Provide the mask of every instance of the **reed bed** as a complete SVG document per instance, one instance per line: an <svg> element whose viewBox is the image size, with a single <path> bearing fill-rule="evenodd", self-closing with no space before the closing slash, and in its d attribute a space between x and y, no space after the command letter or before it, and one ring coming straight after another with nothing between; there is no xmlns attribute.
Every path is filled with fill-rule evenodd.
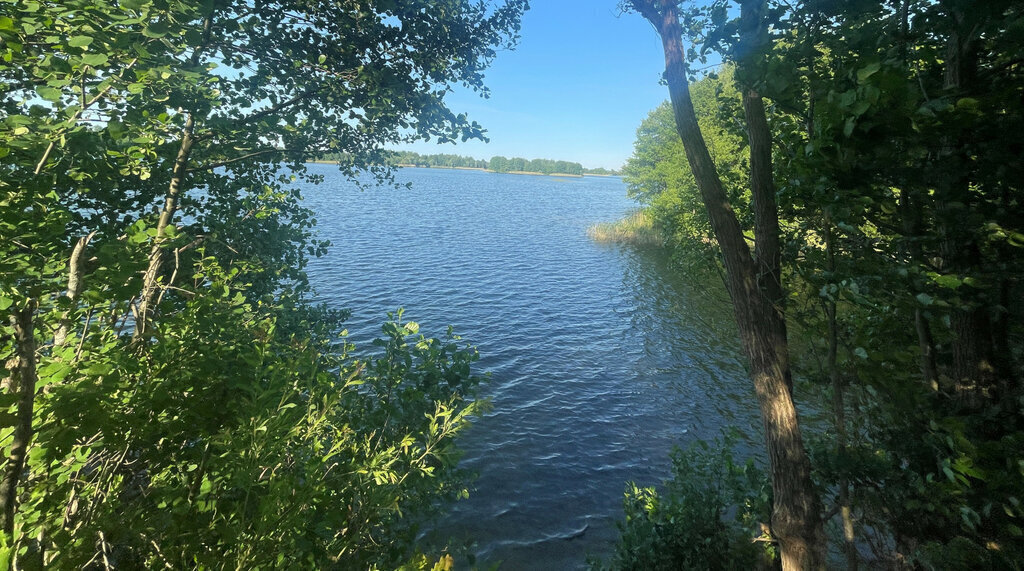
<svg viewBox="0 0 1024 571"><path fill-rule="evenodd" d="M636 209L627 214L624 218L614 222L604 222L595 224L588 228L587 234L592 240L602 243L612 243L629 244L639 246L662 246L664 241L660 233L654 224L653 218L644 209Z"/></svg>

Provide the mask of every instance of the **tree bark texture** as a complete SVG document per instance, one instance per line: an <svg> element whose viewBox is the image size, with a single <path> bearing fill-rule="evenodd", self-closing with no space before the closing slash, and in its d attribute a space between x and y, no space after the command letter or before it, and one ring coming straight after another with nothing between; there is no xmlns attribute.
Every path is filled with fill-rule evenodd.
<svg viewBox="0 0 1024 571"><path fill-rule="evenodd" d="M787 570L822 569L825 562L825 543L820 500L810 479L810 462L805 450L789 383L788 346L776 327L782 307L772 301L773 291L761 277L764 267L752 257L735 214L725 192L700 130L690 96L681 30L676 5L670 0L632 0L632 6L653 25L661 37L666 61L666 77L678 132L721 250L726 271L726 282L761 412L771 467L774 501L771 526L773 536L778 540L783 568ZM774 204L774 192L770 197L758 197L758 204L766 218ZM759 220L757 236L770 236L772 232L770 221ZM765 190L764 181L760 179L754 193ZM774 220L776 241L778 234L778 221L775 213ZM770 250L770 243L761 246Z"/></svg>
<svg viewBox="0 0 1024 571"><path fill-rule="evenodd" d="M6 468L0 481L0 530L6 532L9 537L13 537L14 518L16 509L18 490L32 436L32 425L37 378L36 367L36 341L34 335L33 317L35 312L35 303L31 300L26 307L16 312L11 319L15 334L16 362L11 374L10 390L17 394L17 408L13 421L13 437L8 455Z"/></svg>
<svg viewBox="0 0 1024 571"><path fill-rule="evenodd" d="M936 195L941 237L940 250L943 271L960 275L970 275L976 271L983 258L972 228L965 228L961 221L966 217L963 209L971 210L972 205L969 152L960 138L949 135L942 138L937 170ZM950 321L953 338L952 346L953 360L951 373L957 393L964 405L974 408L993 397L992 390L998 386L998 377L994 364L992 326L989 313L991 301L980 295L969 295L963 304L952 311ZM978 70L974 49L975 31L968 14L956 6L949 8L948 16L952 28L946 43L946 63L943 89L954 98L958 98L964 88L971 86Z"/></svg>
<svg viewBox="0 0 1024 571"><path fill-rule="evenodd" d="M781 280L781 252L780 231L772 159L772 142L763 99L752 85L741 86L750 154L750 179L755 237L754 258L757 268L758 285L771 305L767 326L775 340L774 345L790 391L792 387L789 363L788 340L785 318L785 297ZM747 0L741 4L741 54L750 59L767 48L767 33L762 24L766 3L756 0Z"/></svg>

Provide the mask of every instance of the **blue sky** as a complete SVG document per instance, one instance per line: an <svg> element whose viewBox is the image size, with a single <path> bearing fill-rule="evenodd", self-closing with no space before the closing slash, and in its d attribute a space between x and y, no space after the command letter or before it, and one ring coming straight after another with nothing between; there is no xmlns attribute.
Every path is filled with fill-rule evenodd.
<svg viewBox="0 0 1024 571"><path fill-rule="evenodd" d="M484 159L497 155L576 161L587 167L619 168L631 153L636 129L648 112L668 97L667 89L659 83L664 61L658 37L652 27L637 14L619 14L618 0L534 0L523 20L520 45L513 51L501 52L485 76L492 97L484 99L466 89L449 95L449 107L456 112L464 112L486 128L490 143L472 141L456 144L417 143L399 148L424 153L455 153Z"/></svg>

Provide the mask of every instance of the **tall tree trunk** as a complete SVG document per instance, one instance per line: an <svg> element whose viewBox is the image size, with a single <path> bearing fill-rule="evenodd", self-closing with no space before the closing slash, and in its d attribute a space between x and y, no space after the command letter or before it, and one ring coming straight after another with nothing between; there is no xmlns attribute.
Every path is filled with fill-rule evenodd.
<svg viewBox="0 0 1024 571"><path fill-rule="evenodd" d="M11 318L15 336L16 362L11 374L9 389L17 395L17 410L13 420L13 436L8 456L6 469L0 481L0 529L12 538L19 485L21 480L31 439L37 376L35 355L36 349L33 320L35 309L35 300L30 300L26 307L17 311Z"/></svg>
<svg viewBox="0 0 1024 571"><path fill-rule="evenodd" d="M755 236L754 259L756 266L757 284L769 304L768 319L764 325L769 329L781 367L786 375L787 386L792 390L789 362L787 331L785 319L785 296L781 281L781 260L780 231L773 176L771 140L763 99L755 89L746 86L743 90L743 105L747 126L748 139L750 147L750 180L755 221Z"/></svg>
<svg viewBox="0 0 1024 571"><path fill-rule="evenodd" d="M907 181L905 174L905 168L901 168L897 177L897 185L900 189L899 208L904 238L902 254L908 263L915 266L926 266L925 260L920 242L922 213L919 192L915 187L918 181ZM920 362L923 384L934 391L939 390L939 377L935 357L935 347L930 324L922 309L916 306L914 313L915 330L921 355ZM901 0L898 5L897 15L898 45L900 57L905 70L910 70L909 51L909 0ZM903 167L906 160L902 144L897 141L898 149L897 163ZM908 289L911 295L916 295L912 276L908 280Z"/></svg>
<svg viewBox="0 0 1024 571"><path fill-rule="evenodd" d="M904 184L900 192L899 205L903 228L905 247L904 255L910 264L923 266L925 262L921 246L918 242L920 235L920 221L921 217L920 206L913 198L917 193ZM924 384L932 390L939 390L939 377L935 358L934 343L930 325L921 307L916 307L914 313L915 327L920 353L920 367ZM908 281L909 292L914 295L914 285L911 277Z"/></svg>
<svg viewBox="0 0 1024 571"><path fill-rule="evenodd" d="M965 209L972 209L968 152L964 147L961 137L947 135L942 138L935 195L940 203L938 210L941 236L940 251L943 261L943 270L960 275L970 275L984 262L973 228L964 228ZM952 347L953 359L952 376L959 396L964 404L972 407L980 405L990 394L997 382L992 351L992 329L989 309L990 301L979 295L970 295L970 289L965 289L968 298L962 306L953 309L950 320L953 337ZM977 69L971 25L964 11L956 6L948 8L952 31L947 39L944 90L955 99L965 86L970 86Z"/></svg>
<svg viewBox="0 0 1024 571"><path fill-rule="evenodd" d="M819 498L810 479L810 463L804 447L796 410L789 384L788 353L780 353L778 331L771 325L778 319L780 307L771 299L771 290L762 289L761 269L752 257L735 214L729 202L700 130L690 97L680 24L675 3L670 0L632 0L633 7L653 24L661 37L666 61L666 76L678 131L721 250L726 271L726 282L761 412L771 467L774 501L772 519L772 533L779 543L783 569L822 569L825 563L825 539ZM758 234L771 234L770 228L759 227Z"/></svg>

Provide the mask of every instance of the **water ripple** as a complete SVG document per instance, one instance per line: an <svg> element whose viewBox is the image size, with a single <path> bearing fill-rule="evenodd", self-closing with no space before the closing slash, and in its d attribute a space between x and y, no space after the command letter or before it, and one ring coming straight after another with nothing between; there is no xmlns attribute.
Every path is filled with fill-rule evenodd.
<svg viewBox="0 0 1024 571"><path fill-rule="evenodd" d="M495 406L461 437L465 466L478 474L469 499L458 503L436 523L425 539L441 545L470 543L479 563L503 561L508 569L565 569L583 566L586 554L606 555L614 542L625 482L654 483L666 477L671 446L714 436L725 424L736 423L756 434L758 416L737 352L736 335L720 284L686 280L661 254L592 243L584 236L588 224L616 219L632 207L618 178L565 179L409 168L398 173L399 182L413 182L412 190L380 189L362 192L318 164L327 178L323 185L305 190L307 204L317 212L320 236L334 243L328 256L310 262L309 275L323 302L353 311L348 326L353 341L361 345L378 334L384 312L400 307L430 335L442 335L449 323L481 352L480 370L493 373L484 390Z"/></svg>

